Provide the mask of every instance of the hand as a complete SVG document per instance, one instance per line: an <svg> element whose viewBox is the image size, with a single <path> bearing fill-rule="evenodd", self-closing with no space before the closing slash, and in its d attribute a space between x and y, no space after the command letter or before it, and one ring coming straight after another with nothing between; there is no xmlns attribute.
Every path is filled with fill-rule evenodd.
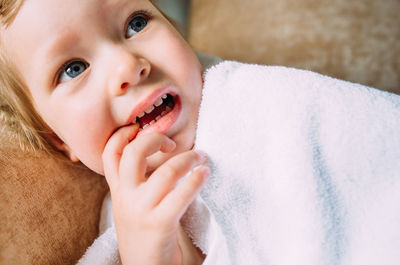
<svg viewBox="0 0 400 265"><path fill-rule="evenodd" d="M200 165L206 161L206 157L194 151L183 152L171 158L159 167L147 179L145 176L147 164L145 158L158 151L166 153L173 151L176 146L175 142L161 133L152 133L144 134L133 140L138 131L138 125L121 128L113 134L107 143L103 153L103 160L105 176L110 188L113 205L113 212L121 257L123 264L147 265L160 264L177 265L182 263L182 251L178 243L178 233L179 221L189 205L194 199L200 190L209 174L208 168L203 166L196 169L185 179L177 185L177 181L184 176L193 168Z"/></svg>

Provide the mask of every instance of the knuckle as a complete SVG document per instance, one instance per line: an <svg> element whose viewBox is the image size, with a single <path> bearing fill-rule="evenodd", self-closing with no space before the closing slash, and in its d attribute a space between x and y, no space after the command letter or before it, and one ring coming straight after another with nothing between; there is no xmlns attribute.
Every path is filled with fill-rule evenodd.
<svg viewBox="0 0 400 265"><path fill-rule="evenodd" d="M152 143L162 140L159 138L162 138L167 137L161 133L157 132L152 132L143 135L130 142L130 143L125 146L124 151L128 152L132 152L133 151L140 154L145 153L146 148L147 148L152 145Z"/></svg>
<svg viewBox="0 0 400 265"><path fill-rule="evenodd" d="M199 158L197 153L195 151L189 150L191 151L187 151L181 154L179 160L180 158L182 162L189 163L190 165L194 162L198 161Z"/></svg>
<svg viewBox="0 0 400 265"><path fill-rule="evenodd" d="M156 227L166 229L167 231L171 231L170 230L174 224L175 221L177 221L176 218L174 211L167 211L163 210L165 211L159 211L152 216L153 225Z"/></svg>
<svg viewBox="0 0 400 265"><path fill-rule="evenodd" d="M205 161L205 158L199 153L193 150L191 150L187 152L190 152L190 159L197 164L198 164Z"/></svg>
<svg viewBox="0 0 400 265"><path fill-rule="evenodd" d="M132 141L123 148L121 155L135 159L137 157L142 157L144 153L145 147L140 145L139 144Z"/></svg>
<svg viewBox="0 0 400 265"><path fill-rule="evenodd" d="M119 192L120 196L116 197L118 198L115 203L115 208L117 208L121 214L123 214L129 216L145 216L147 211L146 207L144 205L140 200L136 200L130 196L128 195L120 195L125 193L127 192Z"/></svg>
<svg viewBox="0 0 400 265"><path fill-rule="evenodd" d="M133 155L138 151L136 146L134 142L132 142L128 144L123 148L122 153L125 154ZM135 149L135 153L134 151Z"/></svg>
<svg viewBox="0 0 400 265"><path fill-rule="evenodd" d="M147 141L152 141L156 140L160 138L162 138L165 136L162 133L158 132L150 132L152 133L148 133L143 135L143 139Z"/></svg>
<svg viewBox="0 0 400 265"><path fill-rule="evenodd" d="M166 217L152 216L153 217L149 218L148 223L151 227L156 228L164 227L165 226L167 222L165 218Z"/></svg>
<svg viewBox="0 0 400 265"><path fill-rule="evenodd" d="M165 215L155 214L157 213L151 212L146 212L145 214L141 213L134 213L140 218L137 218L136 222L140 223L140 225L142 228L154 230L158 230L164 227L168 224L168 222Z"/></svg>
<svg viewBox="0 0 400 265"><path fill-rule="evenodd" d="M164 137L164 134L163 134L159 132L154 132L151 134L149 134L154 136L152 137Z"/></svg>
<svg viewBox="0 0 400 265"><path fill-rule="evenodd" d="M164 174L166 174L168 176L175 176L179 174L179 170L175 167L171 165L166 165L164 169Z"/></svg>
<svg viewBox="0 0 400 265"><path fill-rule="evenodd" d="M186 151L182 153L182 157L183 156L186 158L193 159L197 158L196 152L192 150L188 150L190 151Z"/></svg>
<svg viewBox="0 0 400 265"><path fill-rule="evenodd" d="M190 179L189 183L191 187L192 188L194 189L202 185L203 181L203 179L197 171L195 175L194 173L193 175Z"/></svg>
<svg viewBox="0 0 400 265"><path fill-rule="evenodd" d="M137 202L133 205L126 205L131 207L131 214L132 212L134 216L145 216L146 212L146 210L144 206L139 202Z"/></svg>
<svg viewBox="0 0 400 265"><path fill-rule="evenodd" d="M202 156L197 152L193 150L190 151L192 159L197 160L201 160L202 158Z"/></svg>

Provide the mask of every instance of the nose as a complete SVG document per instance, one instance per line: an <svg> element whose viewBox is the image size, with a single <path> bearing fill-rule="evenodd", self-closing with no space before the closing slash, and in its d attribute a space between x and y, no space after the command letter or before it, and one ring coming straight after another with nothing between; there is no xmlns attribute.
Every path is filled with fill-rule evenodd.
<svg viewBox="0 0 400 265"><path fill-rule="evenodd" d="M147 79L151 71L151 67L150 62L146 59L138 55L133 54L125 51L120 50L113 54L111 60L114 62L110 64L108 71L110 75L110 82L109 86L111 93L115 96L120 96L124 94L128 88L136 86Z"/></svg>

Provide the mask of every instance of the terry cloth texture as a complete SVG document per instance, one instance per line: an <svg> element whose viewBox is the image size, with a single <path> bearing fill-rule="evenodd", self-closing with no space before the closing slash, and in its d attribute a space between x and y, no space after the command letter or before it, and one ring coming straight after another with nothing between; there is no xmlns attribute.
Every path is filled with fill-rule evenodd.
<svg viewBox="0 0 400 265"><path fill-rule="evenodd" d="M205 76L205 84L199 118L195 149L204 150L209 156L212 174L201 194L222 232L227 245L228 256L218 255L216 264L369 264L398 264L400 257L400 132L400 96L360 85L339 80L311 72L297 69L244 64L226 61L209 70ZM196 221L202 217L193 210L190 227L196 227ZM211 236L204 233L194 241L202 242L202 238Z"/></svg>

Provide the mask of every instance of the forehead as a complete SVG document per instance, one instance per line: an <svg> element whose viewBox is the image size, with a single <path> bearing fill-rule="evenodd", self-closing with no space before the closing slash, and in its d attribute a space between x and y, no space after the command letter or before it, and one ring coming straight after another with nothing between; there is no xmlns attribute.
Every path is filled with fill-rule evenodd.
<svg viewBox="0 0 400 265"><path fill-rule="evenodd" d="M76 43L79 35L87 37L94 29L99 30L105 30L104 27L110 26L107 22L111 20L115 21L123 17L122 13L135 8L135 6L139 7L151 5L148 0L25 0L14 20L7 28L2 27L1 32L2 40L2 45L6 53L21 71L35 67L32 63L37 63L39 60L48 56L50 47L56 46L53 44L65 42ZM26 77L26 73L21 74Z"/></svg>
<svg viewBox="0 0 400 265"><path fill-rule="evenodd" d="M48 41L62 33L90 26L88 22L101 21L107 21L111 18L116 18L121 17L122 13L115 13L127 10L128 5L132 8L141 6L154 7L150 0L24 0L23 3L13 21L9 27L1 27L2 42L13 40L35 42L35 40Z"/></svg>
<svg viewBox="0 0 400 265"><path fill-rule="evenodd" d="M25 0L24 3L19 10L13 22L10 27L16 31L20 31L24 29L28 30L37 29L44 31L54 28L54 27L67 26L74 24L74 21L78 19L93 19L99 16L105 18L113 16L113 11L118 7L123 8L124 6L137 4L141 2L148 2L145 0Z"/></svg>

